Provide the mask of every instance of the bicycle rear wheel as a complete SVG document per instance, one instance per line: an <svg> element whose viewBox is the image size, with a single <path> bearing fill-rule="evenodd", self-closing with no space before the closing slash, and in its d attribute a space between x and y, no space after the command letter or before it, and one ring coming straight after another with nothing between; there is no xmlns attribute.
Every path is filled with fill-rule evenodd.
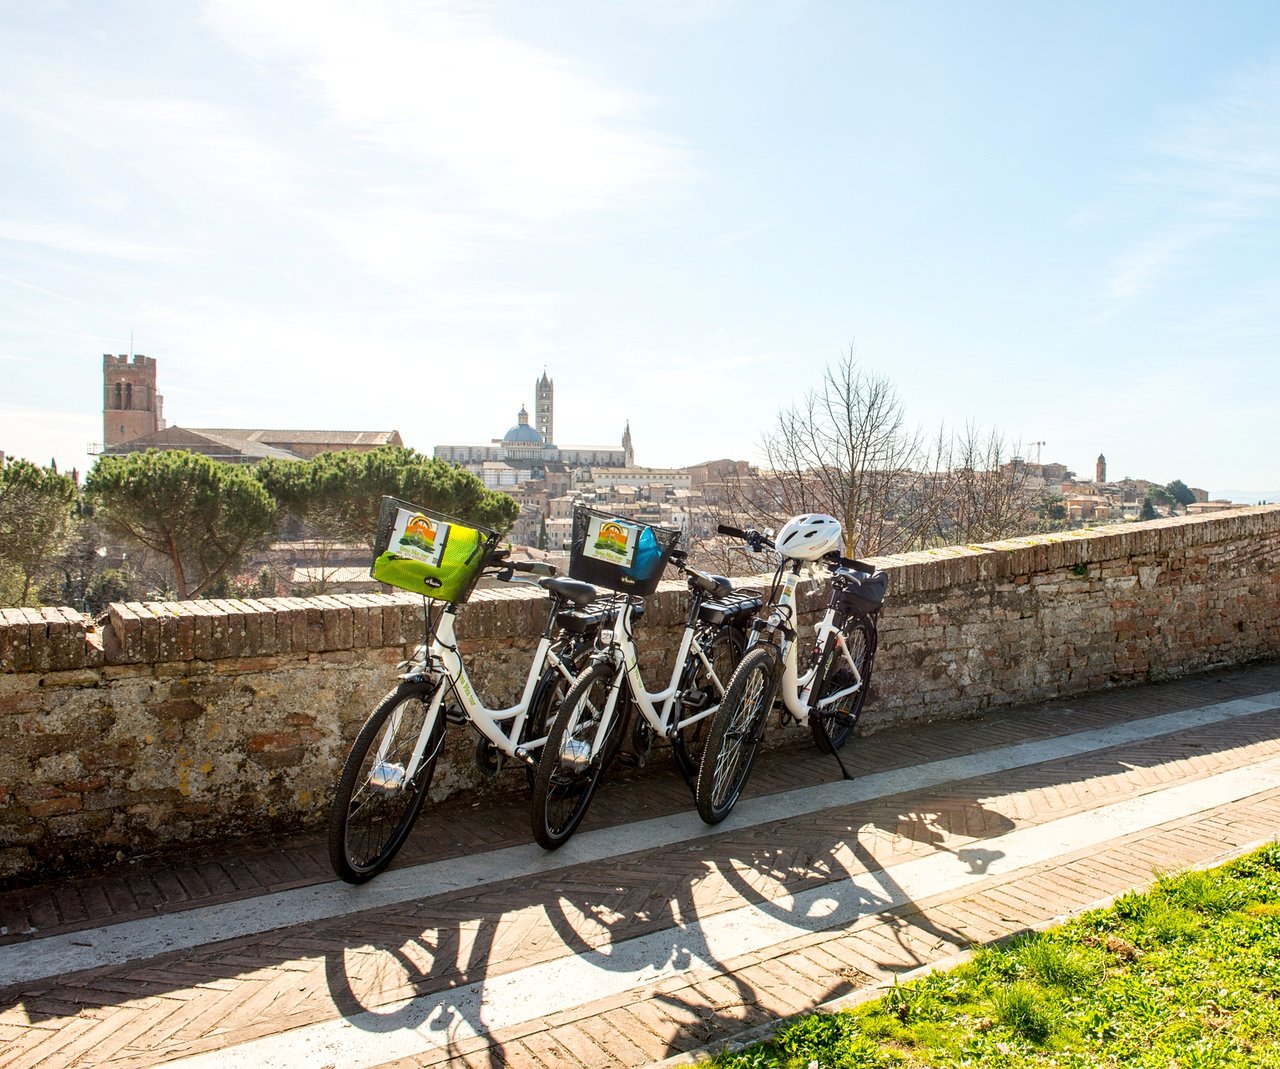
<svg viewBox="0 0 1280 1069"><path fill-rule="evenodd" d="M405 841L425 801L445 734L445 716L439 708L430 726L422 760L411 776L406 770L426 721L436 683L406 680L388 693L374 710L360 730L345 763L330 810L328 832L329 857L335 874L348 883L358 884L373 878L390 864Z"/></svg>
<svg viewBox="0 0 1280 1069"><path fill-rule="evenodd" d="M727 817L738 800L751 770L774 698L780 674L779 653L772 644L762 644L748 650L739 662L729 682L723 702L713 718L697 780L696 801L699 814L707 824L717 824Z"/></svg>
<svg viewBox="0 0 1280 1069"><path fill-rule="evenodd" d="M815 744L821 752L829 753L842 748L854 731L869 689L874 649L874 636L867 620L857 617L849 621L842 630L850 656L856 666L861 684L857 690L822 710L811 709L808 719ZM818 700L854 685L855 676L838 648L834 635L828 639L819 669L819 677L822 681Z"/></svg>
<svg viewBox="0 0 1280 1069"><path fill-rule="evenodd" d="M529 712L519 740L521 744L547 736L557 711L563 703L574 680L568 678L556 667L548 666L543 671L530 702ZM534 789L539 753L526 769L529 788Z"/></svg>
<svg viewBox="0 0 1280 1069"><path fill-rule="evenodd" d="M609 736L596 741L602 729L603 714L617 671L613 663L595 664L579 676L560 707L540 756L534 781L531 821L533 833L538 843L548 850L555 849L567 842L578 826L590 805L604 767L616 750L625 717L621 696L608 728Z"/></svg>
<svg viewBox="0 0 1280 1069"><path fill-rule="evenodd" d="M714 681L698 657L691 655L686 664L681 689L685 697L678 715L683 720L720 703L745 644L745 639L741 631L726 625L714 633L703 650L715 674ZM680 728L677 734L687 758L690 778L695 773L701 761L714 714Z"/></svg>

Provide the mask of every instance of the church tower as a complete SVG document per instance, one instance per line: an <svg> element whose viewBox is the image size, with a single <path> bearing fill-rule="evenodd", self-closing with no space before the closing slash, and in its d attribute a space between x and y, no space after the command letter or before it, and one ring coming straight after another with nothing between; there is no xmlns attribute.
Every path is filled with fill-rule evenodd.
<svg viewBox="0 0 1280 1069"><path fill-rule="evenodd" d="M1096 463L1096 483L1101 484L1106 483L1106 459L1104 455L1100 454Z"/></svg>
<svg viewBox="0 0 1280 1069"><path fill-rule="evenodd" d="M623 466L629 468L634 467L634 453L632 439L628 420L625 426L622 444L624 455L624 459Z"/></svg>
<svg viewBox="0 0 1280 1069"><path fill-rule="evenodd" d="M104 448L118 445L155 432L164 428L162 397L156 391L156 360L139 354L132 357L103 354L104 401Z"/></svg>
<svg viewBox="0 0 1280 1069"><path fill-rule="evenodd" d="M544 442L548 445L553 444L553 385L544 368L543 376L535 384L535 413L536 429L541 435Z"/></svg>

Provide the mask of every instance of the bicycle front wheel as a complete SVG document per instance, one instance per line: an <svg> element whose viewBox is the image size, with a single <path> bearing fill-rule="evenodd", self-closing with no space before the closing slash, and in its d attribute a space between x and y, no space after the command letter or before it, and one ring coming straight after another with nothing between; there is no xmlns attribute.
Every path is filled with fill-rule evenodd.
<svg viewBox="0 0 1280 1069"><path fill-rule="evenodd" d="M609 738L600 738L605 707L616 675L615 665L606 663L594 665L578 677L559 709L540 756L534 781L531 821L533 833L538 843L548 850L559 848L572 836L588 809L609 756L616 749L611 743L621 730L624 710L620 699L608 728Z"/></svg>
<svg viewBox="0 0 1280 1069"><path fill-rule="evenodd" d="M868 621L859 618L850 620L842 631L850 657L857 668L856 677L837 646L834 636L829 639L820 664L818 678L822 680L818 701L860 683L857 689L823 709L812 708L808 718L814 742L821 752L828 753L842 748L854 731L870 685L874 640Z"/></svg>
<svg viewBox="0 0 1280 1069"><path fill-rule="evenodd" d="M336 875L348 883L359 884L371 879L388 866L403 845L425 800L444 738L445 716L439 708L429 728L423 756L416 769L409 770L412 756L427 720L435 684L424 681L405 681L389 692L372 712L358 734L342 770L329 815L328 841L330 861Z"/></svg>
<svg viewBox="0 0 1280 1069"><path fill-rule="evenodd" d="M713 718L697 779L696 801L699 814L707 824L717 824L727 817L738 800L751 770L774 698L780 673L779 653L770 643L749 649L739 662L729 682L724 699Z"/></svg>

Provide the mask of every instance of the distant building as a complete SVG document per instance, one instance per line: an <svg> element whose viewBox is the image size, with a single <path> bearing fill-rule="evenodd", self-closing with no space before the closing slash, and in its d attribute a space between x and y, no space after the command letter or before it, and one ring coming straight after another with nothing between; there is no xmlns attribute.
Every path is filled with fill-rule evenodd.
<svg viewBox="0 0 1280 1069"><path fill-rule="evenodd" d="M104 447L109 450L113 446L155 433L164 428L163 399L156 390L156 360L139 354L134 356L103 354L104 399L103 408Z"/></svg>
<svg viewBox="0 0 1280 1069"><path fill-rule="evenodd" d="M104 393L104 454L116 455L155 449L185 450L230 463L253 463L266 458L309 459L325 452L353 450L363 452L385 445L403 446L399 431L272 430L266 429L188 428L166 425L163 416L163 400L156 390L157 360L140 355L132 357L103 354Z"/></svg>
<svg viewBox="0 0 1280 1069"><path fill-rule="evenodd" d="M517 421L502 438L495 438L486 443L448 443L435 445L434 456L444 461L462 466L484 478L487 467L492 477L498 470L488 465L501 464L522 471L525 479L544 477L549 470L592 467L629 468L634 466L634 452L629 423L625 426L620 446L559 446L554 441L554 385L545 372L535 384L535 426L531 424L528 411L522 406L517 415Z"/></svg>
<svg viewBox="0 0 1280 1069"><path fill-rule="evenodd" d="M1097 459L1096 466L1096 475L1095 482L1099 484L1106 483L1106 459L1104 455L1100 454Z"/></svg>

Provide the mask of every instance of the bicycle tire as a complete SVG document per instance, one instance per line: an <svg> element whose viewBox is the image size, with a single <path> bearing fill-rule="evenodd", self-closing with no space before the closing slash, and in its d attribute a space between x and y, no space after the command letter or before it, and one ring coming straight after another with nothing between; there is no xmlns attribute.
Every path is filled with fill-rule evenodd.
<svg viewBox="0 0 1280 1069"><path fill-rule="evenodd" d="M723 625L714 634L703 651L725 691L745 645L745 637L739 629ZM680 690L686 695L697 695L694 701L686 701L679 715L691 715L722 700L723 695L715 692L714 687L697 656L689 656ZM691 770L696 770L700 764L713 715L678 729L677 734L687 756Z"/></svg>
<svg viewBox="0 0 1280 1069"><path fill-rule="evenodd" d="M778 685L781 667L777 648L770 644L762 644L749 649L739 662L730 680L723 702L713 718L698 776L695 796L698 812L705 823L714 825L724 820L736 805L751 771Z"/></svg>
<svg viewBox="0 0 1280 1069"><path fill-rule="evenodd" d="M426 799L443 740L446 722L442 708L437 711L420 765L413 779L395 782L412 755L437 683L419 680L402 682L382 699L360 729L345 762L330 809L328 832L329 858L335 874L347 883L362 884L384 870L402 847ZM393 732L380 767L376 761L386 730Z"/></svg>
<svg viewBox="0 0 1280 1069"><path fill-rule="evenodd" d="M520 740L522 744L529 740L545 737L554 721L555 714L566 698L574 680L567 679L559 669L549 664L543 671L535 688ZM526 767L529 789L534 789L539 754L535 758L534 762Z"/></svg>
<svg viewBox="0 0 1280 1069"><path fill-rule="evenodd" d="M546 849L555 850L568 841L587 812L605 766L616 751L624 718L620 698L609 728L610 735L598 749L596 742L608 693L618 672L612 663L590 665L575 681L561 705L539 758L534 782L531 823L535 840ZM584 763L581 754L597 748L596 759Z"/></svg>
<svg viewBox="0 0 1280 1069"><path fill-rule="evenodd" d="M826 710L811 709L808 719L815 745L822 753L831 753L842 748L854 731L869 690L874 652L874 634L865 618L853 618L842 629L851 656L858 669L861 685L857 690ZM838 653L834 634L828 638L819 669L819 677L822 681L819 699L853 684L853 674Z"/></svg>

